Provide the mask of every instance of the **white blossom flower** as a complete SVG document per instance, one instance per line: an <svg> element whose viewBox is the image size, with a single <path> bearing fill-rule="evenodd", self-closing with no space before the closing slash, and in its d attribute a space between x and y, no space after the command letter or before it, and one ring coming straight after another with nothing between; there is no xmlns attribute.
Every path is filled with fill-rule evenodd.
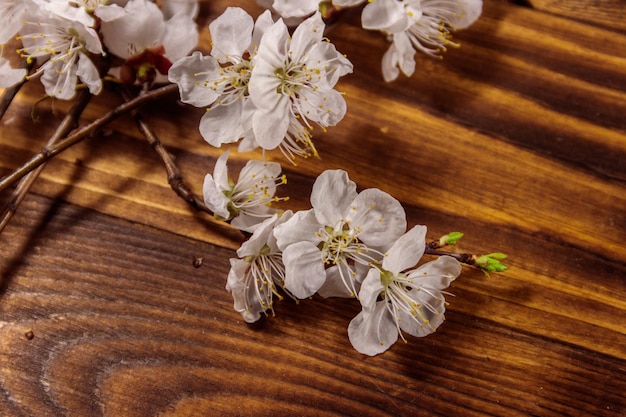
<svg viewBox="0 0 626 417"><path fill-rule="evenodd" d="M450 46L460 46L451 40L453 30L466 28L475 22L482 12L482 0L378 0L367 4L362 13L362 24L364 28L369 29L380 30L388 34L393 42L383 59L383 75L386 81L394 80L399 74L398 67L405 75L411 76L415 68L414 55L416 50L437 57Z"/></svg>
<svg viewBox="0 0 626 417"><path fill-rule="evenodd" d="M169 71L169 80L178 84L181 98L183 102L199 107L211 106L200 121L200 133L209 144L218 147L222 144L235 142L242 138L252 144L251 149L256 147L252 130L252 117L257 107L249 100L248 85L252 69L251 59L255 54L262 34L273 22L269 12L263 13L254 24L252 17L240 8L230 7L209 25L213 45L210 56L204 56L199 52L176 61Z"/></svg>
<svg viewBox="0 0 626 417"><path fill-rule="evenodd" d="M291 37L284 22L280 19L264 32L257 54L254 58L254 66L248 86L251 99L258 108L253 115L252 125L256 142L264 149L273 149L280 146L296 118L308 128L312 128L310 122L316 123L323 128L334 125L342 119L346 111L346 103L341 94L333 89L339 78L352 71L352 64L335 49L334 45L323 40L324 24L319 11L299 25Z"/></svg>
<svg viewBox="0 0 626 417"><path fill-rule="evenodd" d="M312 209L298 212L289 220L276 228L275 233L279 247L283 252L283 259L286 269L286 286L292 294L299 298L306 298L317 292L324 296L355 296L362 274L371 266L383 257L379 249L389 247L406 230L406 218L404 210L398 201L383 191L376 189L367 189L357 194L356 184L349 179L347 173L341 170L329 170L322 173L315 181L311 196Z"/></svg>
<svg viewBox="0 0 626 417"><path fill-rule="evenodd" d="M442 256L415 269L406 271L417 263L425 251L426 226L416 226L400 238L386 253L381 266L372 267L363 282L359 294L362 310L350 323L348 329L349 338L354 348L364 354L372 356L384 352L398 339L398 334L406 342L402 332L418 337L423 337L435 331L444 321L445 304L444 291L461 272L461 265L451 256Z"/></svg>
<svg viewBox="0 0 626 417"><path fill-rule="evenodd" d="M280 176L281 168L280 163L257 160L248 161L240 172L236 184L229 179L227 171L227 160L230 153L227 151L217 159L214 169L213 175L207 174L204 181L203 189L204 201L208 208L212 210L219 219L232 220L231 224L241 230L253 232L257 225L277 212L269 206L274 202L288 199L275 196L276 186L286 183L286 176Z"/></svg>
<svg viewBox="0 0 626 417"><path fill-rule="evenodd" d="M284 287L285 270L282 260L282 256L273 233L274 228L291 217L291 210L280 214L276 214L262 222L248 240L242 244L237 253L240 259L230 259L231 267L228 277L226 288L232 295L234 300L234 309L241 313L246 322L252 323L258 320L262 314L271 311L274 315L273 304L274 297L282 299L279 287L288 296L293 297Z"/></svg>
<svg viewBox="0 0 626 417"><path fill-rule="evenodd" d="M25 15L25 23L21 29L19 38L24 46L17 52L30 62L38 58L46 61L36 70L35 75L41 75L41 80L47 94L62 99L70 99L74 97L78 78L87 86L92 94L99 94L102 88L102 82L97 68L87 53L98 54L104 54L98 35L94 29L85 25L79 21L73 21L49 14L44 10L37 9Z"/></svg>
<svg viewBox="0 0 626 417"><path fill-rule="evenodd" d="M141 81L153 82L158 73L167 74L172 63L185 56L198 44L198 33L196 25L191 16L181 13L177 14L167 21L158 6L146 0L134 0L129 2L124 6L125 14L121 17L102 23L101 28L104 43L110 52L126 61L121 70L121 77L124 82L131 83L137 78Z"/></svg>

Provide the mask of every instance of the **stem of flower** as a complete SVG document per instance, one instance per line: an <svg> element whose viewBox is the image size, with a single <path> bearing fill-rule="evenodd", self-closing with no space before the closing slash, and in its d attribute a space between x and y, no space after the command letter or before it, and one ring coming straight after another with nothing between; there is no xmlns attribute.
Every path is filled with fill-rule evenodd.
<svg viewBox="0 0 626 417"><path fill-rule="evenodd" d="M80 129L54 145L45 147L24 164L0 180L0 193L14 183L41 165L60 153L89 136L94 132L126 113L133 110L146 103L155 100L178 90L177 84L169 84L165 86L151 91L143 95L137 97L117 107L108 113Z"/></svg>
<svg viewBox="0 0 626 417"><path fill-rule="evenodd" d="M43 163L23 177L12 194L7 203L0 214L0 233L2 232L17 210L18 207L25 197L33 184L45 167L45 163ZM80 116L89 102L92 96L88 89L80 91L76 102L58 126L56 130L48 140L45 146L51 147L76 127Z"/></svg>
<svg viewBox="0 0 626 417"><path fill-rule="evenodd" d="M168 182L170 186L176 194L198 211L202 211L213 215L213 212L205 205L203 200L193 193L189 187L183 182L183 178L181 173L170 154L165 148L160 140L148 125L138 110L133 110L131 113L136 123L139 130L145 137L148 142L162 160L166 169ZM127 103L132 99L131 93L126 88L121 91L122 96ZM147 90L142 90L141 95L149 94Z"/></svg>

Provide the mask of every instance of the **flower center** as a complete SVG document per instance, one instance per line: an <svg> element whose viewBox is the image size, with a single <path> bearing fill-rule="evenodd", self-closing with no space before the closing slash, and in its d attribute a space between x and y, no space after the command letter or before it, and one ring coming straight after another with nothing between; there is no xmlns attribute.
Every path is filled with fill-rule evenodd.
<svg viewBox="0 0 626 417"><path fill-rule="evenodd" d="M220 96L216 101L215 105L228 105L249 95L248 86L252 70L251 62L247 59L242 58L235 64L221 67L217 77L208 77L203 81L202 86L217 92ZM206 77L211 74L206 72L194 73L194 77Z"/></svg>

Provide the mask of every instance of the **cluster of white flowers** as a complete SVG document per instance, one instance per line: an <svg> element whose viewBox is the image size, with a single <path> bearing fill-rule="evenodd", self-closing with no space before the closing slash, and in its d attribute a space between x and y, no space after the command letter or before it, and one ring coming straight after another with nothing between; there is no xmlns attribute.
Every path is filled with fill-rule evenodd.
<svg viewBox="0 0 626 417"><path fill-rule="evenodd" d="M357 193L355 184L343 170L329 170L322 173L315 181L311 195L311 209L294 213L290 211L275 214L258 225L249 240L245 242L237 252L239 259L232 259L227 288L233 295L235 308L247 322L257 321L262 313L273 312L273 296L282 297L281 292L295 299L305 299L316 293L324 297L341 297L358 298L363 309L351 322L348 329L349 338L355 349L364 354L375 355L384 352L400 337L405 340L402 332L415 336L425 336L435 331L443 321L445 309L444 290L461 273L461 267L457 260L449 256L444 256L413 269L425 252L426 226L416 226L405 233L407 224L404 210L398 201L379 189L367 189Z"/></svg>
<svg viewBox="0 0 626 417"><path fill-rule="evenodd" d="M216 147L241 140L239 151L247 151L260 147L265 150L280 149L288 158L314 156L318 155L311 140L311 122L324 128L337 124L346 113L345 98L333 88L340 77L352 71L352 64L336 50L333 44L324 40L324 23L319 13L314 14L299 25L291 36L282 18L274 23L268 10L255 21L243 9L231 7L209 25L212 42L211 55L205 56L198 52L175 63L169 71L169 80L178 84L182 101L195 106L208 108L200 123L200 132L207 142Z"/></svg>
<svg viewBox="0 0 626 417"><path fill-rule="evenodd" d="M365 29L378 30L387 35L392 44L382 59L382 71L385 81L394 81L401 71L407 76L411 76L415 70L415 52L420 51L433 56L438 56L449 47L459 46L451 38L451 34L454 30L465 29L474 23L482 12L482 0L331 0L259 0L260 4L272 7L275 12L286 18L296 19L310 14L330 4L338 8L359 6L367 2L362 13L362 25Z"/></svg>
<svg viewBox="0 0 626 417"><path fill-rule="evenodd" d="M426 227L417 225L408 231L405 210L395 198L378 189L358 190L343 170L326 170L316 180L310 197L312 209L296 212L276 210L272 204L288 198L275 196L278 185L286 183L280 164L265 159L265 151L277 149L287 158L318 156L310 134L314 124L324 128L335 125L346 115L346 100L334 89L340 77L352 72L352 64L324 37L325 25L320 10L361 5L366 0L259 0L282 18L275 19L269 9L255 20L241 8L231 7L208 25L213 45L208 56L196 50L198 35L195 19L199 9L196 1L161 0L158 5L150 0L0 0L0 52L14 38L22 43L16 51L33 69L12 68L7 59L0 53L0 87L9 87L39 75L47 95L70 100L82 83L94 95L103 89L103 75L110 74L126 84L139 82L146 87L158 81L176 83L183 103L208 109L199 122L200 135L213 147L239 142L239 152L262 148L264 159L247 161L235 182L227 174L228 150L217 159L213 173L206 175L203 188L204 204L220 219L248 234L231 265L226 287L234 299L234 307L248 323L274 312L274 298L306 299L314 295L358 299L363 309L348 325L349 340L359 352L372 356L387 350L404 333L419 337L432 333L444 321L445 289L462 271L458 260L446 255L416 267L426 249ZM385 80L396 79L400 71L410 76L414 71L416 49L435 56L451 44L450 31L470 26L481 12L482 0L371 0L362 10L363 27L384 31L392 42L382 61ZM486 270L497 271L507 269L499 261L505 255L496 253L477 258ZM287 26L297 23L291 34Z"/></svg>
<svg viewBox="0 0 626 417"><path fill-rule="evenodd" d="M194 20L198 9L198 3L182 3L171 0L162 2L166 5L162 8L147 0L124 0L120 1L94 0L0 0L0 17L4 25L0 30L0 45L5 45L14 37L23 44L16 52L36 69L32 75L28 75L27 70L11 68L6 57L0 57L0 87L11 87L26 78L40 76L46 92L50 96L67 100L74 97L79 82L87 86L92 94L99 94L102 89L102 71L97 64L106 59L116 66L114 56L123 64L112 70L125 81L133 82L138 75L141 79L155 78L158 73L165 75L174 61L186 55L197 45L198 33Z"/></svg>

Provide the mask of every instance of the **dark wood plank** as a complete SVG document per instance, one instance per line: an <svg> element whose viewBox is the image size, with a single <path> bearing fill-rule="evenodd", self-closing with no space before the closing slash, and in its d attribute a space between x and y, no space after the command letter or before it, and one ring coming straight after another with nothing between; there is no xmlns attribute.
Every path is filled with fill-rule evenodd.
<svg viewBox="0 0 626 417"><path fill-rule="evenodd" d="M160 162L127 116L52 160L0 240L0 415L142 416L147 415L308 415L617 416L626 414L626 305L623 295L626 288L626 90L623 19L619 19L619 0L595 3L531 1L533 8L492 0L484 2L484 15L472 28L454 35L463 47L449 51L442 62L418 56L416 75L387 84L381 80L380 59L389 45L381 34L361 30L359 10L349 10L327 35L355 64L355 72L338 83L349 105L345 120L327 132L313 131L321 158L301 161L293 167L276 155L289 179L281 194L290 196L288 208L306 209L313 178L325 169L344 168L361 188L378 187L398 198L406 208L409 225L428 224L430 239L456 229L466 233L457 250L481 253L499 250L510 254L508 272L488 277L468 267L452 286L446 323L431 337L396 344L383 355L367 359L351 349L345 328L359 309L357 301L312 299L300 303L278 302L275 316L248 327L232 309L232 300L224 289L229 263L241 241L241 234L187 207L170 189ZM189 186L198 193L222 150L209 147L198 135L198 122L204 109L189 109L170 98L143 108L146 118L176 159ZM40 148L71 104L45 101L36 105L37 125L29 116L43 93L38 83L28 83L0 123L0 176L19 165ZM253 0L202 2L203 50L210 40L205 25L229 5L240 5L256 15L260 10ZM86 124L121 101L115 94L107 92L91 101L80 122ZM252 155L231 151L231 165L235 173ZM201 268L193 268L194 257L203 257Z"/></svg>
<svg viewBox="0 0 626 417"><path fill-rule="evenodd" d="M476 313L497 300L486 300L476 282L486 279L470 273L460 286L455 285L447 322L439 333L422 340L412 339L384 355L366 359L352 352L346 337L346 324L358 310L357 301L312 299L296 304L285 302L278 304L277 315L252 328L242 323L223 288L227 271L224 260L234 253L197 241L108 217L86 209L32 197L24 208L37 216L21 216L5 232L16 248L34 248L17 263L4 258L0 264L5 290L0 308L2 318L0 363L4 395L0 397L1 408L17 415L71 414L76 415L196 415L210 412L229 415L260 415L571 415L581 412L597 415L618 413L625 404L626 373L622 357L560 341L543 328L533 332L521 331L519 323L500 324ZM506 307L502 309L518 319L538 319L531 305L517 310ZM197 269L191 264L194 256L204 256L203 266Z"/></svg>

